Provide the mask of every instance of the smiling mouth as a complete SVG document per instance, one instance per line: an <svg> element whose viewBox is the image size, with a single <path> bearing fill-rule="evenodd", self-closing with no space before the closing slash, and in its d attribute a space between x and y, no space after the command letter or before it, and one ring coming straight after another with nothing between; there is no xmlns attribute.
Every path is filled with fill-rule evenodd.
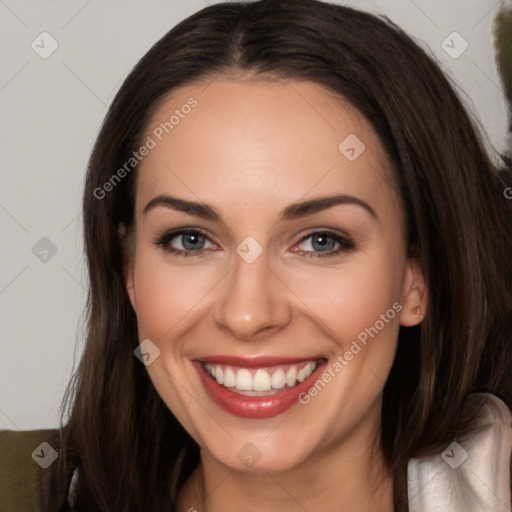
<svg viewBox="0 0 512 512"><path fill-rule="evenodd" d="M251 396L270 396L291 389L299 384L312 375L312 374L323 360L319 359L292 364L285 364L261 368L243 368L234 366L204 362L201 363L206 373L220 385L229 390L240 395Z"/></svg>

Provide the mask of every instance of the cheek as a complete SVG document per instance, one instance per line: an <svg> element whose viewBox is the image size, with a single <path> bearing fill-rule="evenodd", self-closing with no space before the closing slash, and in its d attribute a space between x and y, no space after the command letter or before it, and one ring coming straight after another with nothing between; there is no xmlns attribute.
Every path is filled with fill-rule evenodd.
<svg viewBox="0 0 512 512"><path fill-rule="evenodd" d="M292 275L296 270L288 270L290 282L294 282L293 290L304 302L317 319L317 324L325 325L326 335L335 338L342 351L348 350L352 341L359 335L376 324L381 338L388 337L392 343L396 334L399 321L397 310L401 292L400 258L390 253L383 249L354 258L336 267L326 268L319 267L310 271L301 273L301 278L294 281ZM385 316L383 321L381 315Z"/></svg>
<svg viewBox="0 0 512 512"><path fill-rule="evenodd" d="M137 255L134 274L135 296L138 324L141 335L158 340L164 339L167 334L195 307L199 304L213 284L212 272L206 273L197 265L182 265L170 264L160 252L153 249L146 250L142 249Z"/></svg>

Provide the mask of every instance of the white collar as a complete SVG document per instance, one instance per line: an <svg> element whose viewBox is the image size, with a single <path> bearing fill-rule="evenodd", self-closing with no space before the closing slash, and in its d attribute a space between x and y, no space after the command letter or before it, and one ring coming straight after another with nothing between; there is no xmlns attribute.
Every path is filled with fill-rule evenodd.
<svg viewBox="0 0 512 512"><path fill-rule="evenodd" d="M511 483L510 466L512 446L512 413L504 402L495 396L487 393L475 393L469 396L469 401L484 398L483 413L479 420L477 433L466 439L449 444L443 452L436 455L410 459L408 466L408 492L410 512L511 512Z"/></svg>

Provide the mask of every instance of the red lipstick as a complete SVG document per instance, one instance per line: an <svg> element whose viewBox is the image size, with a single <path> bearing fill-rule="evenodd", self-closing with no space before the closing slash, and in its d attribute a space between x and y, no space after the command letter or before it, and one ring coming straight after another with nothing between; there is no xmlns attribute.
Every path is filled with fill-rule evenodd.
<svg viewBox="0 0 512 512"><path fill-rule="evenodd" d="M298 402L298 395L306 391L312 386L327 364L327 360L321 356L315 357L291 358L263 356L245 358L224 355L204 357L192 362L207 393L214 402L224 410L236 416L251 419L263 419L273 417L286 411ZM220 384L208 373L202 363L216 364L248 369L265 368L282 365L298 365L309 361L318 361L316 369L304 381L286 389L278 390L272 394L261 396L250 396L235 392Z"/></svg>

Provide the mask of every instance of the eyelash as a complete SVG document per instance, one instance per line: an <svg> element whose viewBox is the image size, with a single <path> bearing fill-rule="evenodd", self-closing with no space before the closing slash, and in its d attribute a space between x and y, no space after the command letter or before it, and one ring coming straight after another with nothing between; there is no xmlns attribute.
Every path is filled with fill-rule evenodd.
<svg viewBox="0 0 512 512"><path fill-rule="evenodd" d="M208 250L202 249L195 251L190 251L172 248L169 244L170 241L180 235L187 234L199 234L208 238L206 234L203 230L196 228L182 228L177 230L164 232L158 236L154 242L155 245L162 248L166 252L171 253L176 256L187 257L192 256L199 257L203 257ZM301 254L307 257L322 258L335 256L343 252L348 252L354 249L355 246L351 239L338 233L328 229L312 231L299 240L298 245L314 235L327 235L340 244L340 248L336 250L315 252L317 251L296 251L296 254Z"/></svg>

